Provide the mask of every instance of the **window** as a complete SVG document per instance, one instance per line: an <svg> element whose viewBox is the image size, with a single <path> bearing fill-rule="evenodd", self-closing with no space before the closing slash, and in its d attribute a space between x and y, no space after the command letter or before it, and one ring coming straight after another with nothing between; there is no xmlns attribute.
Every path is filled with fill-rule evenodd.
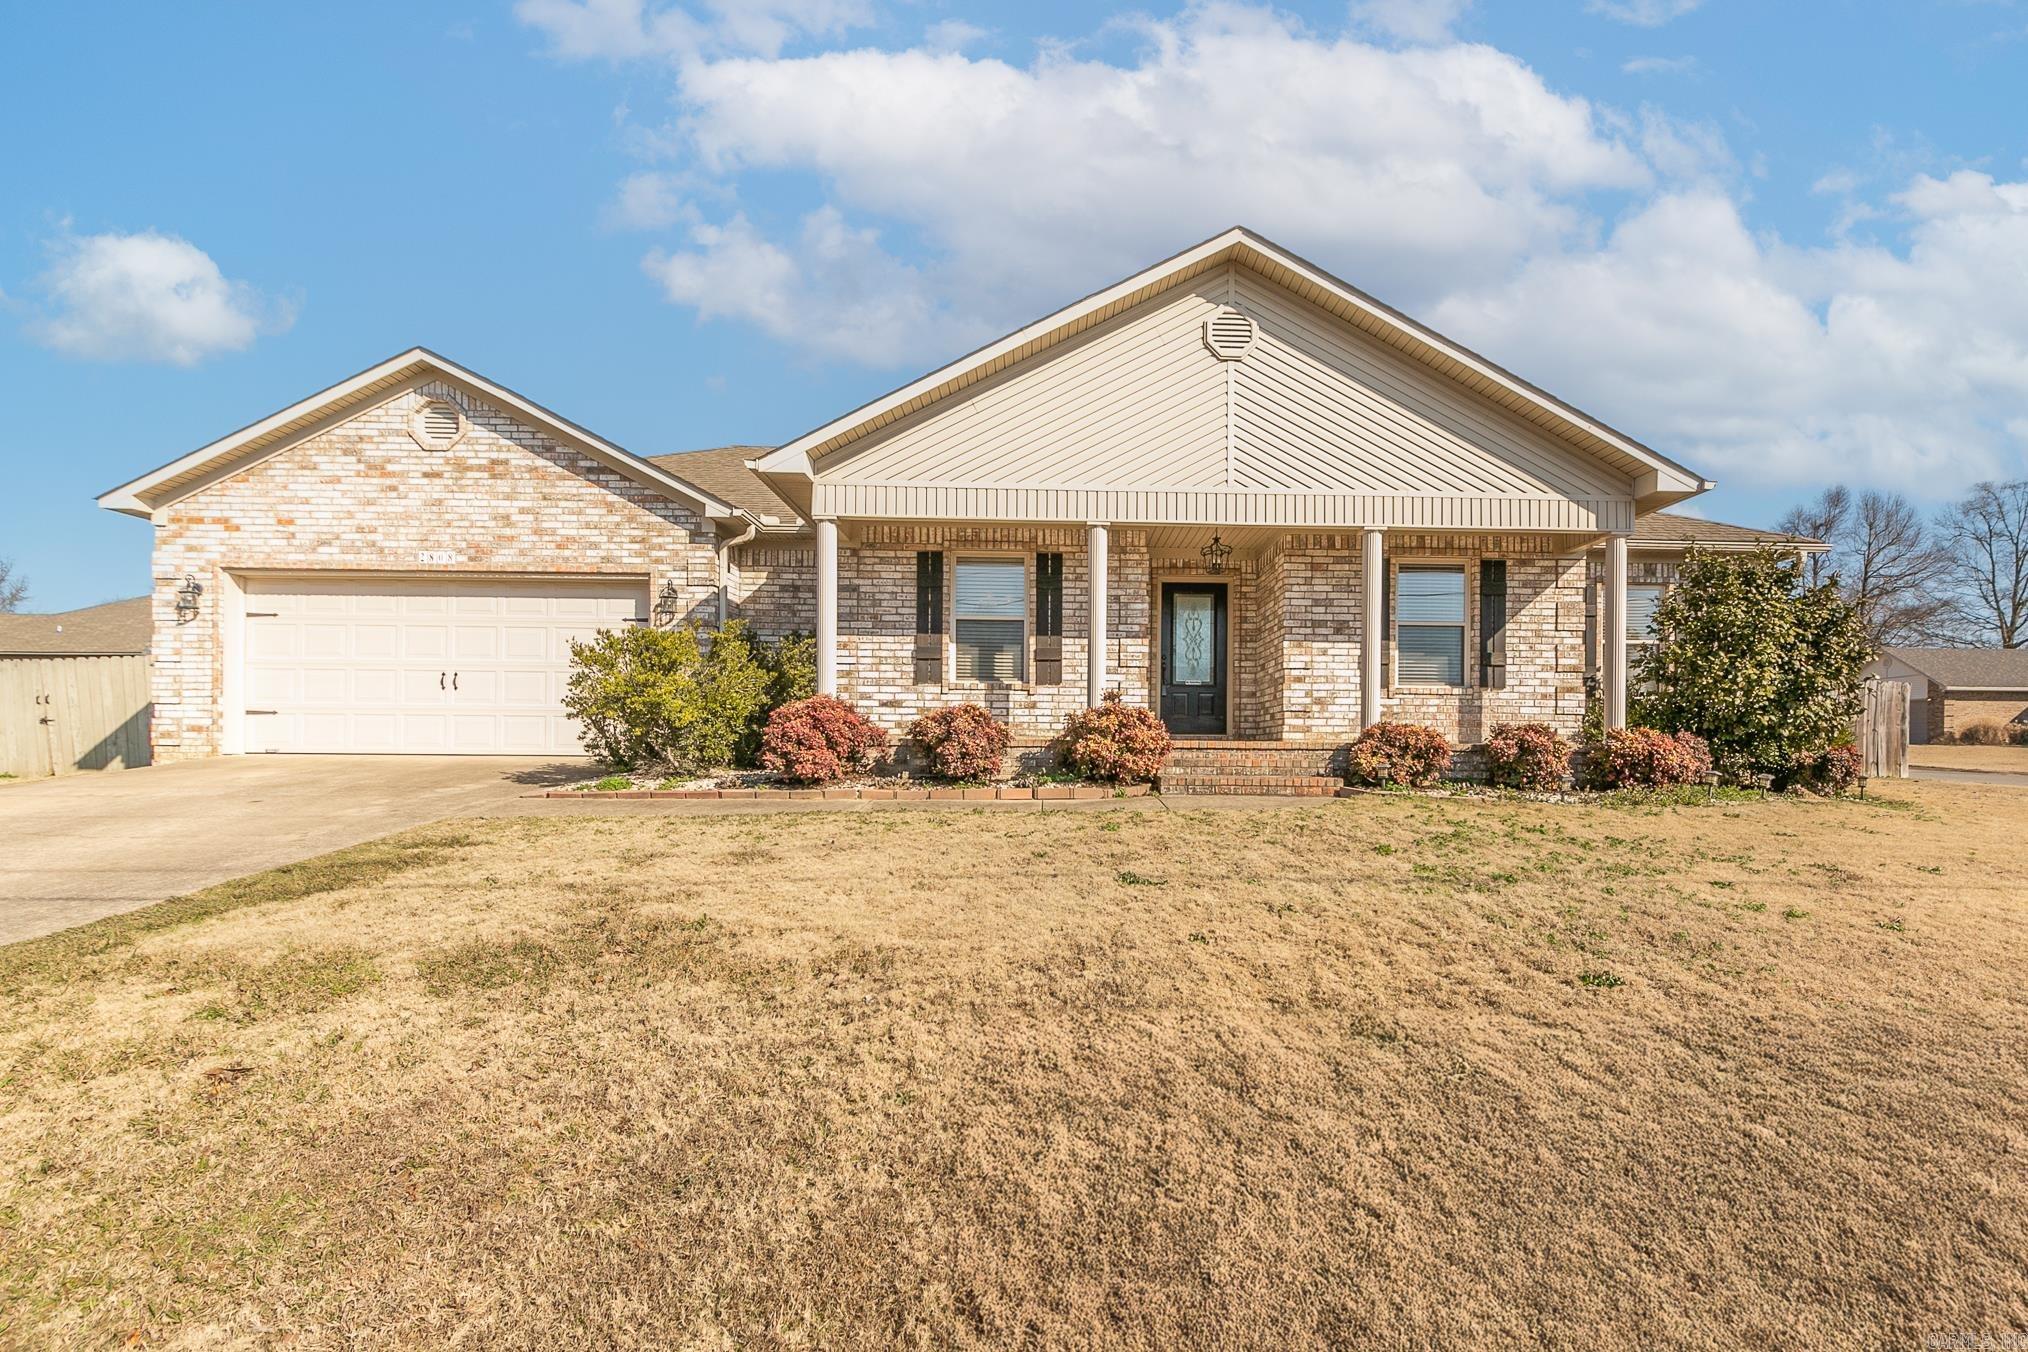
<svg viewBox="0 0 2028 1352"><path fill-rule="evenodd" d="M1396 665L1399 685L1463 685L1466 600L1465 572L1461 567L1401 567L1396 578Z"/></svg>
<svg viewBox="0 0 2028 1352"><path fill-rule="evenodd" d="M968 682L1012 682L1022 680L1026 600L1025 563L1014 559L958 559L956 565L953 612L956 654L956 679Z"/></svg>
<svg viewBox="0 0 2028 1352"><path fill-rule="evenodd" d="M1627 589L1627 608L1626 625L1627 639L1630 644L1648 644L1656 641L1653 625L1654 616L1665 590L1663 586L1654 584L1630 585Z"/></svg>

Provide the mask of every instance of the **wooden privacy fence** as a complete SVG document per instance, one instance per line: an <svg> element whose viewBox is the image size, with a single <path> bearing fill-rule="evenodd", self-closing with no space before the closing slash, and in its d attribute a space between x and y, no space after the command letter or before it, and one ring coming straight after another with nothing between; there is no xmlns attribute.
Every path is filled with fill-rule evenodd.
<svg viewBox="0 0 2028 1352"><path fill-rule="evenodd" d="M0 658L0 772L27 777L150 763L149 659L144 655Z"/></svg>
<svg viewBox="0 0 2028 1352"><path fill-rule="evenodd" d="M1903 778L1908 776L1910 689L1907 682L1868 678L1864 684L1862 709L1855 730L1857 743L1861 751L1865 776Z"/></svg>

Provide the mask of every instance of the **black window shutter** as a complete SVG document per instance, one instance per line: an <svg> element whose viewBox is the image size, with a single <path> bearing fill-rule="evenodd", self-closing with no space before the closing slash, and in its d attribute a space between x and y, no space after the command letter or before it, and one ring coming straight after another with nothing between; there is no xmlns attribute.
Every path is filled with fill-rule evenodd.
<svg viewBox="0 0 2028 1352"><path fill-rule="evenodd" d="M920 684L937 684L942 682L943 655L944 557L942 551L919 551L916 556L916 631L914 653L914 682Z"/></svg>
<svg viewBox="0 0 2028 1352"><path fill-rule="evenodd" d="M1381 571L1382 611L1379 640L1382 654L1382 684L1384 689L1391 684L1392 665L1391 660L1391 635L1392 571L1383 559Z"/></svg>
<svg viewBox="0 0 2028 1352"><path fill-rule="evenodd" d="M1481 626L1480 683L1486 689L1500 689L1505 687L1505 627L1507 615L1506 564L1504 560L1485 559L1480 563L1480 604Z"/></svg>
<svg viewBox="0 0 2028 1352"><path fill-rule="evenodd" d="M1061 685L1063 677L1062 644L1063 555L1059 553L1038 553L1036 557L1035 609L1034 682L1038 685Z"/></svg>

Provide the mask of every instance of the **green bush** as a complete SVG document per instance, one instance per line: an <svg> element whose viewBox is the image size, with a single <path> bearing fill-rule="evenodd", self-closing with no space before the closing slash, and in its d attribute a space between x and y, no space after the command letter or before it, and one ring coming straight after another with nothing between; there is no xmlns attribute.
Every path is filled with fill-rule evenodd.
<svg viewBox="0 0 2028 1352"><path fill-rule="evenodd" d="M783 679L741 621L732 621L714 633L695 623L662 629L636 625L602 632L590 641L571 643L572 671L563 704L582 725L582 740L588 752L609 766L626 769L701 769L736 764L757 745L757 730L771 708L772 692Z"/></svg>
<svg viewBox="0 0 2028 1352"><path fill-rule="evenodd" d="M1691 732L1704 739L1720 772L1737 782L1763 772L1784 780L1799 773L1827 750L1848 740L1860 707L1862 670L1872 650L1859 616L1831 583L1810 587L1792 557L1765 547L1751 553L1720 555L1692 549L1655 613L1658 646L1634 670L1632 721L1670 732Z"/></svg>

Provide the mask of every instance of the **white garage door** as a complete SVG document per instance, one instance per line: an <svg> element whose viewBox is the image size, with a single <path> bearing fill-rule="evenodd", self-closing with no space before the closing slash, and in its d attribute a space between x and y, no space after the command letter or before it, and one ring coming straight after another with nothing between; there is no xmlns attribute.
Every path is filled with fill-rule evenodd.
<svg viewBox="0 0 2028 1352"><path fill-rule="evenodd" d="M561 708L569 667L569 641L646 619L646 586L640 581L376 580L339 576L321 579L248 580L245 589L245 745L249 751L450 754L582 754L576 725Z"/></svg>

